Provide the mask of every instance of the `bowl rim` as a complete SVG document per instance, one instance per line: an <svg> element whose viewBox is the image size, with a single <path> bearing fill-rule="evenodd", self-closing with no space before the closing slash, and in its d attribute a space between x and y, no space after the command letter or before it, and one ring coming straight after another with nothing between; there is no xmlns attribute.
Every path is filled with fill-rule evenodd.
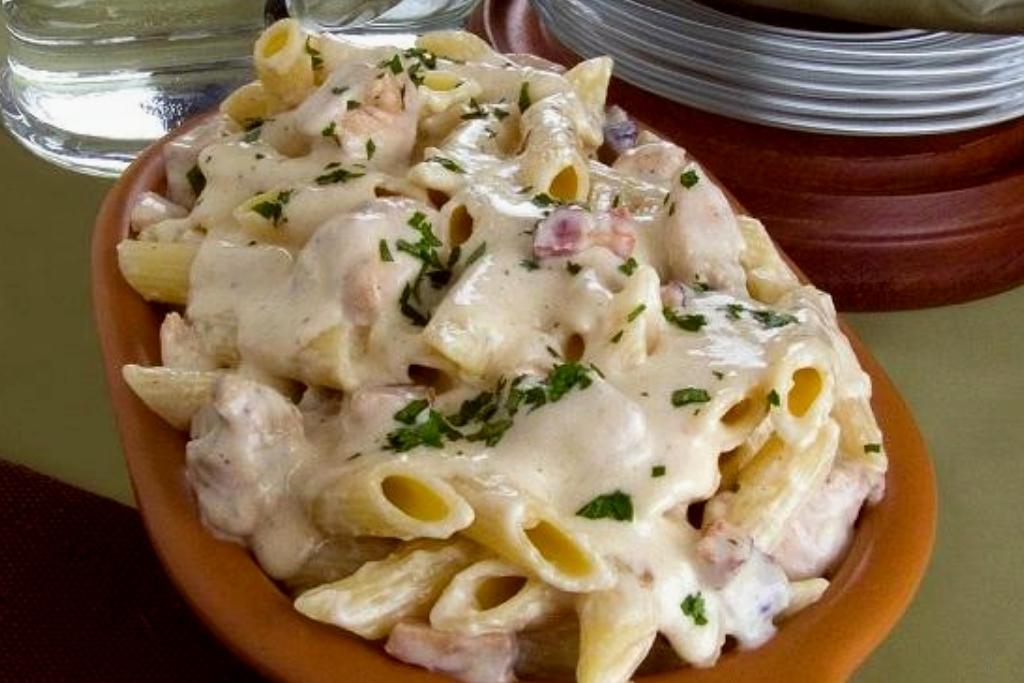
<svg viewBox="0 0 1024 683"><path fill-rule="evenodd" d="M122 279L117 265L116 244L129 234L130 207L143 191L161 191L165 185L162 149L167 142L199 124L206 117L192 119L146 149L108 191L98 213L91 242L91 284L94 322L101 346L105 375L137 506L154 549L173 583L205 625L239 658L274 680L334 683L341 671L352 680L436 683L450 679L392 659L377 645L301 615L240 545L216 539L203 527L183 471L186 436L167 425L139 400L122 380L121 367L128 363L151 365L159 363L158 328L164 309L146 302ZM885 498L861 514L853 542L821 601L782 623L776 635L758 650L726 652L711 669L684 668L636 679L650 683L721 683L738 680L781 681L803 680L836 681L847 679L892 629L912 600L928 565L936 531L937 501L934 471L923 440L910 411L885 372L841 317L840 324L873 384L872 405L880 423L889 460Z"/></svg>

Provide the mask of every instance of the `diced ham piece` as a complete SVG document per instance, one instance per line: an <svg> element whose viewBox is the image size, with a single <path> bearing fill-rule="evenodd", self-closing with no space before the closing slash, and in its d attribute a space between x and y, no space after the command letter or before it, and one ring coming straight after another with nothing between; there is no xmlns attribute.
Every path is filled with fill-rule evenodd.
<svg viewBox="0 0 1024 683"><path fill-rule="evenodd" d="M534 238L534 255L541 258L575 255L590 245L590 235L594 228L594 222L592 214L578 207L565 207L553 210L538 226Z"/></svg>
<svg viewBox="0 0 1024 683"><path fill-rule="evenodd" d="M507 683L515 680L513 669L517 654L516 636L511 633L491 633L475 636L469 636L436 630L423 623L411 622L401 622L393 628L385 646L387 653L402 661L446 674L466 683Z"/></svg>
<svg viewBox="0 0 1024 683"><path fill-rule="evenodd" d="M702 537L697 544L697 554L703 561L705 570L714 585L721 586L728 582L749 558L753 550L751 539L722 520L716 520L706 527Z"/></svg>
<svg viewBox="0 0 1024 683"><path fill-rule="evenodd" d="M571 206L557 208L541 221L534 236L534 253L539 259L575 255L592 246L604 247L625 258L631 254L635 243L635 228L628 210L624 207L619 207L597 217L580 207Z"/></svg>

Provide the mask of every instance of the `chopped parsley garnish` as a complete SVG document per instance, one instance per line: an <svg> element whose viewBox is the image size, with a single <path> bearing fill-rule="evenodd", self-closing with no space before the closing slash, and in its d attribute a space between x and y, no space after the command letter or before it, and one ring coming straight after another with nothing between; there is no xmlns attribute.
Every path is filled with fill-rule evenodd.
<svg viewBox="0 0 1024 683"><path fill-rule="evenodd" d="M406 284L399 300L400 310L413 324L424 327L429 320L429 315L417 310L410 301L420 302L420 286L424 278L428 279L434 288L441 288L450 282L453 268L461 251L457 248L452 251L447 264L443 263L436 249L443 244L432 231L432 226L423 212L416 211L406 223L420 234L420 238L416 243L400 238L396 243L397 249L411 255L420 261L422 265L414 280Z"/></svg>
<svg viewBox="0 0 1024 683"><path fill-rule="evenodd" d="M264 218L271 221L274 226L278 226L282 219L284 206L289 202L292 194L292 190L285 190L277 193L275 199L264 200L257 203L252 206L252 210Z"/></svg>
<svg viewBox="0 0 1024 683"><path fill-rule="evenodd" d="M631 497L620 490L616 490L610 493L597 496L576 511L576 515L590 519L612 519L618 521L633 521L633 507Z"/></svg>
<svg viewBox="0 0 1024 683"><path fill-rule="evenodd" d="M881 453L881 443L868 443L864 445L863 449L865 453Z"/></svg>
<svg viewBox="0 0 1024 683"><path fill-rule="evenodd" d="M333 139L333 140L337 146L341 146L340 140L336 132L336 121L331 121L329 125L325 126L321 131L322 137L329 138Z"/></svg>
<svg viewBox="0 0 1024 683"><path fill-rule="evenodd" d="M674 407L681 407L692 404L706 403L710 401L710 395L704 388L688 387L673 391L671 395L671 402Z"/></svg>
<svg viewBox="0 0 1024 683"><path fill-rule="evenodd" d="M483 256L486 251L486 242L483 242L470 254L465 263L465 267L469 268L468 267L474 263L481 257Z"/></svg>
<svg viewBox="0 0 1024 683"><path fill-rule="evenodd" d="M427 162L436 163L440 165L447 170L456 173L464 174L465 170L463 167L453 160L439 156L434 156L426 159Z"/></svg>
<svg viewBox="0 0 1024 683"><path fill-rule="evenodd" d="M372 159L376 150L376 145L372 138L368 138L365 147L368 161Z"/></svg>
<svg viewBox="0 0 1024 683"><path fill-rule="evenodd" d="M311 58L311 66L314 71L320 70L323 66L323 60L320 51L312 46L310 42L312 37L307 37L305 43L305 51Z"/></svg>
<svg viewBox="0 0 1024 683"><path fill-rule="evenodd" d="M610 343L616 344L620 342L624 334L624 330L621 329L613 335L610 339Z"/></svg>
<svg viewBox="0 0 1024 683"><path fill-rule="evenodd" d="M526 111L531 106L532 102L529 90L529 82L524 81L521 86L518 98L518 107L521 113Z"/></svg>
<svg viewBox="0 0 1024 683"><path fill-rule="evenodd" d="M587 389L592 383L587 367L575 362L570 362L564 364L556 365L549 374L547 381L548 385L548 397L551 402L556 402L574 388Z"/></svg>
<svg viewBox="0 0 1024 683"><path fill-rule="evenodd" d="M635 258L631 256L625 262L618 266L618 270L628 276L631 276L636 270L638 263Z"/></svg>
<svg viewBox="0 0 1024 683"><path fill-rule="evenodd" d="M699 281L700 274L697 276L698 280L693 283L692 288L699 292L705 292L709 291L713 288L707 283Z"/></svg>
<svg viewBox="0 0 1024 683"><path fill-rule="evenodd" d="M495 412L492 408L496 409L495 400L496 396L494 392L485 391L472 398L463 401L457 414L448 417L449 422L454 426L461 427L483 415L482 420L488 419Z"/></svg>
<svg viewBox="0 0 1024 683"><path fill-rule="evenodd" d="M201 194L206 185L206 179L204 175L197 164L192 166L186 175L186 177L193 192L197 197Z"/></svg>
<svg viewBox="0 0 1024 683"><path fill-rule="evenodd" d="M393 415L394 419L404 424L410 425L414 423L419 414L429 406L429 401L426 399L418 399L412 401L405 406Z"/></svg>
<svg viewBox="0 0 1024 683"><path fill-rule="evenodd" d="M391 252L385 239L381 239L379 242L379 250L380 260L384 262L393 262L394 260L393 256Z"/></svg>
<svg viewBox="0 0 1024 683"><path fill-rule="evenodd" d="M478 431L468 435L465 438L470 441L484 441L487 446L492 447L498 443L508 429L512 426L513 422L512 418L502 418L484 423Z"/></svg>
<svg viewBox="0 0 1024 683"><path fill-rule="evenodd" d="M413 297L414 291L412 283L406 283L400 296L399 301L400 312L414 325L424 327L429 321L429 317L417 310L409 301Z"/></svg>
<svg viewBox="0 0 1024 683"><path fill-rule="evenodd" d="M724 379L725 374L721 372L716 370L717 371L712 371L713 376L717 379L720 380Z"/></svg>
<svg viewBox="0 0 1024 683"><path fill-rule="evenodd" d="M772 389L767 396L767 403L771 406L777 407L781 405L780 397L776 390Z"/></svg>
<svg viewBox="0 0 1024 683"><path fill-rule="evenodd" d="M426 420L419 420L407 426L400 427L387 434L386 438L389 449L401 452L407 451L418 446L429 446L435 448L441 448L445 439L453 440L458 438L462 435L450 426L442 415L433 409L428 409ZM424 411L421 407L420 412Z"/></svg>
<svg viewBox="0 0 1024 683"><path fill-rule="evenodd" d="M672 202L669 206L668 212L668 216L673 216L675 212L676 207L676 203Z"/></svg>
<svg viewBox="0 0 1024 683"><path fill-rule="evenodd" d="M687 189L690 189L698 183L700 179L696 171L691 169L681 173L679 179L682 186Z"/></svg>
<svg viewBox="0 0 1024 683"><path fill-rule="evenodd" d="M687 595L681 604L681 609L684 615L690 617L697 626L705 626L708 622L705 611L705 605L702 593L698 591L699 592Z"/></svg>
<svg viewBox="0 0 1024 683"><path fill-rule="evenodd" d="M336 86L331 88L331 93L335 95L340 95L348 90L348 86Z"/></svg>
<svg viewBox="0 0 1024 683"><path fill-rule="evenodd" d="M362 106L360 101L354 100L349 100L346 104L346 110L351 111L359 108Z"/></svg>
<svg viewBox="0 0 1024 683"><path fill-rule="evenodd" d="M651 472L651 477L656 478L664 476L666 473L666 467L663 465L657 465L652 467Z"/></svg>
<svg viewBox="0 0 1024 683"><path fill-rule="evenodd" d="M427 69L432 69L436 68L436 56L431 52L425 49L413 47L405 50L402 54L408 59L416 59L421 66Z"/></svg>
<svg viewBox="0 0 1024 683"><path fill-rule="evenodd" d="M707 324L707 320L705 316L701 314L679 314L667 306L663 308L663 317L670 323L681 329L692 332L698 331Z"/></svg>
<svg viewBox="0 0 1024 683"><path fill-rule="evenodd" d="M746 310L743 305L735 303L729 303L721 309L725 311L726 315L729 319L736 320L740 319L742 313Z"/></svg>
<svg viewBox="0 0 1024 683"><path fill-rule="evenodd" d="M557 359L561 359L562 357L560 353L549 345L545 347L549 354L553 357Z"/></svg>
<svg viewBox="0 0 1024 683"><path fill-rule="evenodd" d="M540 269L540 264L536 259L532 258L528 258L526 259L522 259L519 263L520 266L529 271L534 271Z"/></svg>
<svg viewBox="0 0 1024 683"><path fill-rule="evenodd" d="M798 319L793 315L786 313L781 313L766 309L762 310L750 311L751 316L767 329L782 327L789 324L798 323Z"/></svg>
<svg viewBox="0 0 1024 683"><path fill-rule="evenodd" d="M646 305L642 303L636 306L627 316L627 322L632 322L643 313L646 309Z"/></svg>
<svg viewBox="0 0 1024 683"><path fill-rule="evenodd" d="M398 53L395 53L391 59L386 59L379 63L377 67L388 68L395 75L400 74L404 68L400 57Z"/></svg>
<svg viewBox="0 0 1024 683"><path fill-rule="evenodd" d="M493 114L499 121L505 118L510 114L507 110L498 105L491 105L487 107L482 106L475 98L470 98L467 108L461 115L461 120L483 119Z"/></svg>
<svg viewBox="0 0 1024 683"><path fill-rule="evenodd" d="M620 204L620 195L616 194L612 202L611 207L613 208L617 208Z"/></svg>
<svg viewBox="0 0 1024 683"><path fill-rule="evenodd" d="M560 204L560 202L546 193L540 193L533 196L531 200L533 204L541 208L545 208Z"/></svg>
<svg viewBox="0 0 1024 683"><path fill-rule="evenodd" d="M566 269L570 275L575 276L581 271L582 267L580 264L570 261L566 261Z"/></svg>
<svg viewBox="0 0 1024 683"><path fill-rule="evenodd" d="M327 173L318 176L314 179L317 185L324 185L347 182L352 179L362 177L366 174L359 172L355 172L329 164L325 169Z"/></svg>

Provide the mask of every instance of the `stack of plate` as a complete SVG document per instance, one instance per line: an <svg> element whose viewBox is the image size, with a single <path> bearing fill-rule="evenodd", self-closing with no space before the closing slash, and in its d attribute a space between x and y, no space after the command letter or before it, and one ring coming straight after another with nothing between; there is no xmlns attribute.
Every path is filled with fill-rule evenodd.
<svg viewBox="0 0 1024 683"><path fill-rule="evenodd" d="M1024 37L909 30L811 31L776 26L722 12L691 0L533 0L546 28L562 43L584 57L609 54L615 58L617 77L679 103L739 119L791 129L853 135L916 135L968 130L1008 120L1024 115Z"/></svg>

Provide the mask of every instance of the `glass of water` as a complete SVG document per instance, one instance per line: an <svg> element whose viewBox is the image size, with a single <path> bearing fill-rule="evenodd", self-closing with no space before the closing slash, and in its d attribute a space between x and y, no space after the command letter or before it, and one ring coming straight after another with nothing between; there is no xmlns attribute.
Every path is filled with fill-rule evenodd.
<svg viewBox="0 0 1024 683"><path fill-rule="evenodd" d="M33 152L54 163L81 172L110 176L119 174L140 150L191 116L214 109L229 92L253 78L251 63L252 42L267 22L291 14L312 29L349 33L409 33L460 26L478 0L233 0L1 0L7 33L7 62L0 74L0 112L10 133Z"/></svg>

